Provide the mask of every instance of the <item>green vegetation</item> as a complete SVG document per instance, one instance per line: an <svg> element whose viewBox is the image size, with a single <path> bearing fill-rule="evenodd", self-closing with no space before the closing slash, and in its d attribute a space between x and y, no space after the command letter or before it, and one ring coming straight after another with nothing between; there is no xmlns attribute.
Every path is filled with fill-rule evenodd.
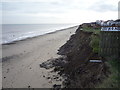
<svg viewBox="0 0 120 90"><path fill-rule="evenodd" d="M93 32L93 36L92 34L91 39L90 45L93 49L94 54L95 53L99 53L100 48L99 45L100 37L99 36L100 32L100 28L94 28L89 26L85 26L82 28L84 31Z"/></svg>
<svg viewBox="0 0 120 90"><path fill-rule="evenodd" d="M110 66L111 76L110 80L114 82L112 82L110 83L114 86L111 87L116 88L118 88L119 87L120 89L120 85L117 84L120 84L120 77L119 76L120 70L119 65L120 67L120 60L116 59L118 60L114 59L111 59L113 60L109 60L108 63ZM111 58L112 58L112 57L111 56Z"/></svg>
<svg viewBox="0 0 120 90"><path fill-rule="evenodd" d="M85 30L83 31L94 32L94 34L99 34L100 32L100 28L94 28L89 26L85 26L81 29Z"/></svg>
<svg viewBox="0 0 120 90"><path fill-rule="evenodd" d="M117 60L119 59L115 56L111 56L107 57L109 56L105 56L103 57L107 59L108 60L104 63L109 66L110 75L107 77L109 78L107 78L101 83L97 86L95 87L98 88L120 88L120 85L118 85L120 82L120 75L119 77L120 71L120 67L119 69L120 64L120 60ZM84 26L83 29L84 31L93 32L93 35L91 36L91 40L90 44L93 49L94 54L95 53L99 53L100 47L99 45L100 39L99 35L100 37L100 28L95 29L95 28L87 26Z"/></svg>
<svg viewBox="0 0 120 90"><path fill-rule="evenodd" d="M120 61L119 60L111 59L113 60L109 60L106 62L110 68L111 69L109 69L111 73L108 78L107 78L102 82L103 83L96 87L97 88L120 88L120 84L119 86L120 82L120 76L119 78L120 68L119 70Z"/></svg>
<svg viewBox="0 0 120 90"><path fill-rule="evenodd" d="M93 34L91 38L90 46L93 48L93 52L95 53L99 53L100 48L99 45L100 38L97 36Z"/></svg>

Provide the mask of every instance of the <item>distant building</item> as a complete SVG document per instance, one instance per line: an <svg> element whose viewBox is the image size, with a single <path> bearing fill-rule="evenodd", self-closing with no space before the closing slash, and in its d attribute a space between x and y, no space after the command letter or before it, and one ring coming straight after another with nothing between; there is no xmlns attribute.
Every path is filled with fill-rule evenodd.
<svg viewBox="0 0 120 90"><path fill-rule="evenodd" d="M120 20L119 19L114 21L113 20L109 20L104 22L104 21L98 24L102 25L101 26L101 31L120 31Z"/></svg>

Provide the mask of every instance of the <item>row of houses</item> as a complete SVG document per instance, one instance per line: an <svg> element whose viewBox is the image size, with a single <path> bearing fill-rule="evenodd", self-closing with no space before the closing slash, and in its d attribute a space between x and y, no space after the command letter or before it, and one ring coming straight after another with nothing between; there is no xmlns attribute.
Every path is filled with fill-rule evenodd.
<svg viewBox="0 0 120 90"><path fill-rule="evenodd" d="M101 31L120 31L120 19L116 19L118 20L113 21L115 20L101 21L103 20L97 20L96 23L97 24L101 26Z"/></svg>
<svg viewBox="0 0 120 90"><path fill-rule="evenodd" d="M93 27L95 29L101 28L101 31L120 31L120 19L116 19L118 20L107 20L109 21L98 20L95 22L87 23L83 23L82 26L85 27Z"/></svg>

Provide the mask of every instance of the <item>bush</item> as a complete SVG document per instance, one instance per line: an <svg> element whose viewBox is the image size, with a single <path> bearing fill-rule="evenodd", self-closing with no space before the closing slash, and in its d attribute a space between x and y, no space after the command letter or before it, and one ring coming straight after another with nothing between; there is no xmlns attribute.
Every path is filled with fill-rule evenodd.
<svg viewBox="0 0 120 90"><path fill-rule="evenodd" d="M116 59L112 57L107 58L108 61L106 62L108 65L110 69L109 69L111 73L108 78L107 78L102 82L103 83L96 87L97 88L120 88L120 67L119 69L120 64L120 60ZM111 61L111 59L112 59L112 60Z"/></svg>
<svg viewBox="0 0 120 90"><path fill-rule="evenodd" d="M95 53L99 53L100 50L99 43L100 40L98 36L94 35L92 35L90 45L93 49L94 54Z"/></svg>

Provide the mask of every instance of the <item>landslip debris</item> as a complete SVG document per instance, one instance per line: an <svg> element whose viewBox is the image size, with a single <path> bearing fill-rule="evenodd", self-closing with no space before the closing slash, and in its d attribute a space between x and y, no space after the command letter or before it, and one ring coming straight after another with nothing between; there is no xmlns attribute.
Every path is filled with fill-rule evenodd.
<svg viewBox="0 0 120 90"><path fill-rule="evenodd" d="M49 69L55 67L64 66L67 62L65 59L65 57L59 57L61 58L56 58L50 59L45 62L44 62L41 64L40 65L41 68Z"/></svg>

